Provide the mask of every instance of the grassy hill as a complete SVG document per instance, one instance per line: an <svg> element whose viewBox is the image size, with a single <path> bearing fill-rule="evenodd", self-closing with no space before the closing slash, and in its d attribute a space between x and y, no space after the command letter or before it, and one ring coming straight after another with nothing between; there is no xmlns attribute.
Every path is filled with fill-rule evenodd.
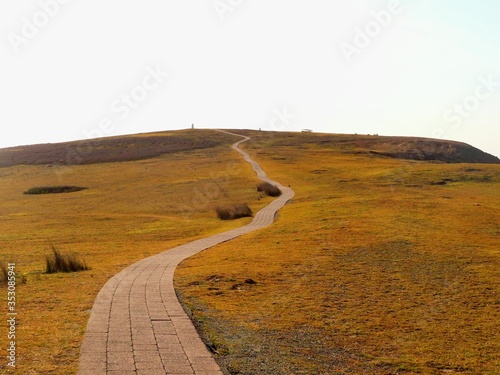
<svg viewBox="0 0 500 375"><path fill-rule="evenodd" d="M46 165L57 166L80 165L113 162L119 162L148 159L162 155L197 149L212 148L228 142L228 135L211 131L208 137L206 132L201 132L190 134L178 132L154 133L130 136L116 137L110 137L62 143L33 145L0 149L0 167L5 167L19 165Z"/></svg>
<svg viewBox="0 0 500 375"><path fill-rule="evenodd" d="M132 136L114 137L53 144L44 144L0 149L0 167L19 165L76 165L140 160L166 154L195 149L213 148L222 144L229 138L226 134L213 132L208 136L202 131L188 136L181 132L153 133ZM431 161L441 161L451 163L483 163L500 164L500 159L465 143L451 141L411 137L398 137L355 135L341 135L314 133L285 133L280 135L280 140L275 144L281 146L289 146L298 145L302 147L316 145L343 151L344 153L363 154L370 156L383 156L401 159Z"/></svg>
<svg viewBox="0 0 500 375"><path fill-rule="evenodd" d="M273 179L292 186L296 193L293 203L282 210L275 225L216 247L183 262L176 275L176 287L198 324L218 349L218 359L234 374L383 374L500 373L500 310L500 229L500 167L496 158L461 143L420 139L370 136L234 131L253 138L243 146ZM219 203L246 202L255 212L273 199L260 197L255 188L257 181L251 168L228 146L237 140L231 136L207 130L189 130L93 140L66 144L30 146L0 150L0 241L0 259L14 261L27 280L19 288L19 373L75 374L81 340L95 295L110 277L134 261L189 241L240 226L252 220L219 221L213 207ZM75 274L44 274L44 264L52 246L84 257L91 270ZM23 195L30 187L56 185L86 186L85 191L52 195Z"/></svg>
<svg viewBox="0 0 500 375"><path fill-rule="evenodd" d="M253 171L230 147L235 137L212 131L191 131L169 132L131 137L140 150L115 148L129 160L131 154L145 153L143 148L151 144L151 137L164 138L174 136L189 140L196 146L174 151L166 147L162 148L162 155L135 160L67 165L56 165L46 169L45 163L59 160L69 144L74 151L85 142L47 146L43 164L26 164L0 168L0 260L15 262L19 273L18 286L18 367L17 374L76 374L80 346L95 296L109 278L133 262L192 240L228 230L249 222L250 218L233 221L219 221L213 207L218 203L247 202L255 212L271 200L258 199ZM52 254L52 245L63 252L83 257L92 270L71 274L45 274L46 256ZM23 193L34 186L85 186L85 190L63 194L28 195ZM25 157L35 162L39 159L40 146L22 147ZM110 140L93 143L96 151ZM7 293L1 293L2 306L7 306ZM115 142L131 144L118 138ZM208 142L219 144L206 148ZM26 284L22 284L21 274L26 280ZM7 335L0 341L6 344Z"/></svg>
<svg viewBox="0 0 500 375"><path fill-rule="evenodd" d="M430 161L438 161L450 163L483 163L500 164L500 159L462 142L412 137L397 137L372 135L348 135L313 133L288 133L281 134L274 144L276 146L298 146L303 147L320 146L324 148L340 151L344 154L356 154L370 156L382 156L407 160Z"/></svg>
<svg viewBox="0 0 500 375"><path fill-rule="evenodd" d="M500 166L495 164L461 164L397 159L373 153L395 151L385 139L364 136L359 143L357 137L339 136L344 142L333 136L247 132L253 139L243 147L274 179L292 186L296 193L293 203L282 210L279 219L272 227L217 247L185 261L177 273L177 287L202 328L215 344L232 374L440 374L449 373L500 374L500 311L500 188ZM415 150L420 143L405 139L405 146ZM257 284L245 284L248 278Z"/></svg>

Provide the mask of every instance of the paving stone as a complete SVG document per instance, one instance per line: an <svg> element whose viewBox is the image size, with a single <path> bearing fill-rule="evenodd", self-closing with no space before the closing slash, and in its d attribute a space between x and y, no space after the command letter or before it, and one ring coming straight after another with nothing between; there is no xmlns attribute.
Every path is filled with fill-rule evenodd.
<svg viewBox="0 0 500 375"><path fill-rule="evenodd" d="M78 373L78 375L107 375L107 372L105 366L103 369L95 368L93 369L79 368Z"/></svg>
<svg viewBox="0 0 500 375"><path fill-rule="evenodd" d="M218 365L214 359L210 357L211 358L190 358L191 363L192 367L196 370L218 370L220 369Z"/></svg>
<svg viewBox="0 0 500 375"><path fill-rule="evenodd" d="M139 370L138 368L137 373L137 375L165 375L166 373L164 369L145 369Z"/></svg>
<svg viewBox="0 0 500 375"><path fill-rule="evenodd" d="M174 334L167 335L161 334L157 334L156 337L157 342L159 343L172 344L176 344L180 343L178 336Z"/></svg>
<svg viewBox="0 0 500 375"><path fill-rule="evenodd" d="M191 366L175 365L174 365L166 368L168 374L194 374L194 371Z"/></svg>
<svg viewBox="0 0 500 375"><path fill-rule="evenodd" d="M80 363L79 366L79 370L92 371L90 370L98 372L101 371L106 371L106 363L105 361L97 363L98 362L90 362Z"/></svg>
<svg viewBox="0 0 500 375"><path fill-rule="evenodd" d="M132 353L126 352L108 352L107 357L107 362L108 364L121 363L134 364L134 357Z"/></svg>
<svg viewBox="0 0 500 375"><path fill-rule="evenodd" d="M108 363L107 366L107 371L128 371L135 370L135 366L133 361L132 363L126 362L122 362L118 363Z"/></svg>
<svg viewBox="0 0 500 375"><path fill-rule="evenodd" d="M136 363L139 362L157 361L161 361L161 359L160 355L158 351L135 351L134 354L134 358Z"/></svg>
<svg viewBox="0 0 500 375"><path fill-rule="evenodd" d="M158 347L160 352L171 353L184 353L184 351L183 346L179 343L180 344L164 343L158 343Z"/></svg>
<svg viewBox="0 0 500 375"><path fill-rule="evenodd" d="M134 343L133 346L134 353L135 352L147 352L149 351L158 352L158 346L156 345L138 344Z"/></svg>
<svg viewBox="0 0 500 375"><path fill-rule="evenodd" d="M164 367L162 362L160 361L149 361L147 362L140 362L136 363L136 366L137 370L164 370Z"/></svg>

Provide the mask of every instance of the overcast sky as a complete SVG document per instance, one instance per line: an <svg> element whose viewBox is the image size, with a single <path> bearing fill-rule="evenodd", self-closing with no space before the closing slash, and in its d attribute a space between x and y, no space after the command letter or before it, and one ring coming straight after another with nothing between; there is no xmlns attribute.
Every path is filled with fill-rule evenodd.
<svg viewBox="0 0 500 375"><path fill-rule="evenodd" d="M201 128L242 128L295 131L307 128L318 132L421 136L464 141L500 157L500 5L498 0L390 0L140 0L12 0L0 2L0 101L1 147L61 141L190 127L192 123Z"/></svg>

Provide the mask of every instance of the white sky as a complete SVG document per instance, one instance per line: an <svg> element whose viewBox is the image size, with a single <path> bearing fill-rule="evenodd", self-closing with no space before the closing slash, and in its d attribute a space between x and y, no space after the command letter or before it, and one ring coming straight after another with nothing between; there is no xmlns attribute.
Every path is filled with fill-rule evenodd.
<svg viewBox="0 0 500 375"><path fill-rule="evenodd" d="M81 139L102 135L107 136L190 127L193 122L197 127L244 128L298 131L306 127L318 132L424 136L464 141L500 157L500 29L498 0L401 0L398 8L398 0L140 0L4 0L0 4L0 119L2 132L0 147ZM357 36L358 30L370 33L368 42ZM348 56L344 51L348 49L358 52ZM155 81L151 71L158 71Z"/></svg>

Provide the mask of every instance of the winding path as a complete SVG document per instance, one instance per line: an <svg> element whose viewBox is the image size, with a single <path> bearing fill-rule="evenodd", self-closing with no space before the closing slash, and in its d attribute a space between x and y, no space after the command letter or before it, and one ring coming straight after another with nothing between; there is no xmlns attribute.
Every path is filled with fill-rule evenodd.
<svg viewBox="0 0 500 375"><path fill-rule="evenodd" d="M222 375L220 368L200 338L193 324L178 301L173 284L174 271L179 263L185 259L208 248L270 225L274 220L276 212L295 196L293 190L267 178L266 174L248 154L238 148L239 144L251 138L220 130L219 131L244 138L232 146L237 151L251 164L259 179L275 184L282 190L283 194L257 213L251 223L243 227L192 242L136 262L113 277L106 283L97 296L92 309L81 348L78 375L155 375L159 374L186 375Z"/></svg>

